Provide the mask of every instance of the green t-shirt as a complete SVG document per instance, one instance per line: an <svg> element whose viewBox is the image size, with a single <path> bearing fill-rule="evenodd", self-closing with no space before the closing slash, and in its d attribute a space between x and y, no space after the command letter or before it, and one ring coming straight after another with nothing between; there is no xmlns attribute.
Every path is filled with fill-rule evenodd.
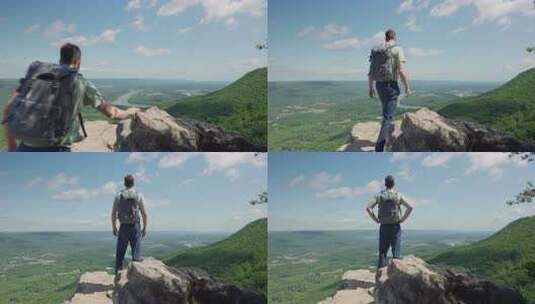
<svg viewBox="0 0 535 304"><path fill-rule="evenodd" d="M84 139L80 132L80 123L78 118L78 114L81 110L83 106L89 106L95 108L99 107L103 103L105 102L101 93L92 82L84 78L82 74L78 74L75 80L75 88L73 96L74 100L74 112L71 130L69 133L60 144L62 146L69 146ZM31 64L28 69L24 78L20 80L21 85L16 92L20 92L23 83L31 78L37 69L42 63L37 61Z"/></svg>

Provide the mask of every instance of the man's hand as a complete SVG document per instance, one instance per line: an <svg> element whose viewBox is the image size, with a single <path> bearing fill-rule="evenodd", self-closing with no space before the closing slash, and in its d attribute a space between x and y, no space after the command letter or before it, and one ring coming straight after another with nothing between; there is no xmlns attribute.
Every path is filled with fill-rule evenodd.
<svg viewBox="0 0 535 304"><path fill-rule="evenodd" d="M412 92L410 88L406 88L405 91L405 96L408 97L412 95Z"/></svg>
<svg viewBox="0 0 535 304"><path fill-rule="evenodd" d="M372 88L370 88L369 91L369 97L373 99L374 97L375 99L375 90Z"/></svg>
<svg viewBox="0 0 535 304"><path fill-rule="evenodd" d="M143 229L142 232L142 238L145 238L146 234L146 229Z"/></svg>
<svg viewBox="0 0 535 304"><path fill-rule="evenodd" d="M113 229L113 235L116 236L117 236L118 232L117 233L117 229L114 225L112 229Z"/></svg>
<svg viewBox="0 0 535 304"><path fill-rule="evenodd" d="M134 107L127 109L126 112L129 116L131 118L133 118L135 114L141 111L141 109L136 107Z"/></svg>

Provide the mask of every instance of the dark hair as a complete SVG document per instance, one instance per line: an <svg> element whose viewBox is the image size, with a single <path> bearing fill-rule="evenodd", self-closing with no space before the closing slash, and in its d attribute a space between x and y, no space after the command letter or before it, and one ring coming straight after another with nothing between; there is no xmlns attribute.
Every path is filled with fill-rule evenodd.
<svg viewBox="0 0 535 304"><path fill-rule="evenodd" d="M385 37L386 41L388 41L396 39L396 34L394 30L392 29L388 29L385 33Z"/></svg>
<svg viewBox="0 0 535 304"><path fill-rule="evenodd" d="M386 188L391 189L393 188L395 184L394 177L390 175L385 178L385 184Z"/></svg>
<svg viewBox="0 0 535 304"><path fill-rule="evenodd" d="M68 43L66 43L61 47L60 54L60 63L63 64L71 64L75 62L76 61L81 59L81 49L76 45Z"/></svg>
<svg viewBox="0 0 535 304"><path fill-rule="evenodd" d="M124 183L125 187L130 188L132 188L134 185L134 176L133 176L129 174L130 175L125 176L124 181Z"/></svg>

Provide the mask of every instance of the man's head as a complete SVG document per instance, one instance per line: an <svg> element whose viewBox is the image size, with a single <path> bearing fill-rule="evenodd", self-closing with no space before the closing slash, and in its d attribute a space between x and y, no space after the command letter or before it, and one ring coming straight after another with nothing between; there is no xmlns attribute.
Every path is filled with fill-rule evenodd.
<svg viewBox="0 0 535 304"><path fill-rule="evenodd" d="M385 33L385 39L388 43L388 41L396 40L396 34L394 30L392 29L388 29Z"/></svg>
<svg viewBox="0 0 535 304"><path fill-rule="evenodd" d="M134 176L129 174L130 175L126 175L124 179L124 184L126 188L132 188L134 185Z"/></svg>
<svg viewBox="0 0 535 304"><path fill-rule="evenodd" d="M395 184L394 177L390 175L385 178L385 185L387 189L391 189L393 188Z"/></svg>
<svg viewBox="0 0 535 304"><path fill-rule="evenodd" d="M81 49L77 46L73 44L67 43L61 47L60 54L60 64L63 64L68 65L74 68L79 69L81 62Z"/></svg>

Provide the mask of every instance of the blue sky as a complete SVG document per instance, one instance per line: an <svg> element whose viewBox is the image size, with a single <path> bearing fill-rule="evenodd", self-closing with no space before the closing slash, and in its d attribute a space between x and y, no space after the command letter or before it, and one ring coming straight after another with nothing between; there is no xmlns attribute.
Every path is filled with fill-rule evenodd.
<svg viewBox="0 0 535 304"><path fill-rule="evenodd" d="M266 41L267 33L266 0L103 0L81 1L57 0L44 1L24 0L7 0L0 3L0 38L3 42L0 52L0 78L20 78L28 64L35 60L57 62L59 58L58 46L67 41L79 44L83 49L82 73L88 77L97 78L161 78L199 80L234 80L256 67L266 66L266 54L255 49L257 43Z"/></svg>
<svg viewBox="0 0 535 304"><path fill-rule="evenodd" d="M177 153L167 154L113 153L61 154L11 154L3 153L0 157L0 210L0 231L102 231L111 229L110 214L115 193L121 188L124 175L131 173L136 175L137 188L145 197L150 229L170 231L229 232L235 231L255 219L267 216L267 206L250 206L248 202L267 189L266 156L249 153Z"/></svg>
<svg viewBox="0 0 535 304"><path fill-rule="evenodd" d="M535 180L533 165L501 153L433 153L429 154L413 153L380 154L358 153L269 153L269 230L333 230L372 229L376 227L365 212L366 205L376 192L383 188L384 177L390 174L395 176L398 189L415 208L411 217L403 226L408 229L457 230L461 231L476 230L493 231L520 217L535 215L535 205L531 204L514 207L507 206L506 202L523 190L527 182Z"/></svg>
<svg viewBox="0 0 535 304"><path fill-rule="evenodd" d="M535 54L526 53L526 47L534 44L535 30L535 5L532 0L405 0L401 1L381 0L368 1L342 0L325 1L321 0L269 0L269 53L270 81L297 80L362 80L367 77L369 52L371 47L384 39L383 31L390 27L398 32L398 44L404 48L407 59L407 69L412 79L427 80L506 81L527 68L535 66Z"/></svg>

